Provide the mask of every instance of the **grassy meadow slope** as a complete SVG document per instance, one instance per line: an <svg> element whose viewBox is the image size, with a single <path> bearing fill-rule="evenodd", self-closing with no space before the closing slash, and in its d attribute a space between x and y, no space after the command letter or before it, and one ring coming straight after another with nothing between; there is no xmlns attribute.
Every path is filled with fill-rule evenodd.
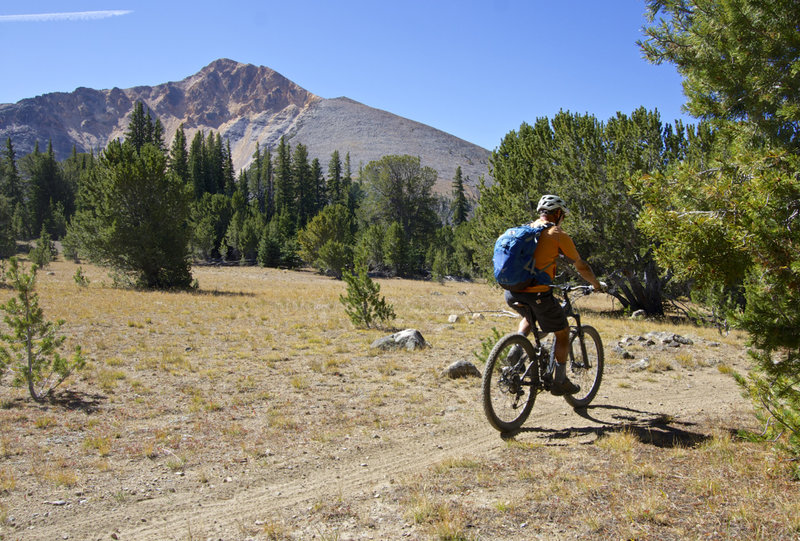
<svg viewBox="0 0 800 541"><path fill-rule="evenodd" d="M587 322L598 328L606 345L606 377L593 407L577 413L555 397L541 396L521 434L503 441L482 417L478 379L448 380L439 372L457 359L471 359L485 337L514 330L517 322L505 313L501 292L483 284L379 279L382 292L397 312L396 329L417 328L433 347L417 352L376 352L368 346L388 331L353 329L338 300L345 284L310 272L242 267L193 269L201 289L193 294L113 290L104 270L83 264L89 287L79 287L73 280L77 265L59 260L39 274L38 290L47 319L64 318L68 344L81 344L90 360L86 369L62 386L55 402L37 405L9 385L8 373L0 381L0 539L316 539L747 538L787 538L800 534L800 505L786 458L768 448L736 438L736 430L756 428L750 407L725 371L747 369L742 336L721 337L711 330L609 317L615 307L609 297L593 296L578 301ZM650 356L650 369L636 373L610 349L623 336L668 329L693 338L694 345L674 350L632 349L637 357ZM461 314L459 322L447 323L450 314ZM0 301L13 294L4 288Z"/></svg>

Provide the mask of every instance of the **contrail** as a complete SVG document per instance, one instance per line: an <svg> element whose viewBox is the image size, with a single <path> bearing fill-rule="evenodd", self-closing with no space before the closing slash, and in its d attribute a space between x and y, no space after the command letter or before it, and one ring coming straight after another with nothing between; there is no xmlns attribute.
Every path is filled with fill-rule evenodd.
<svg viewBox="0 0 800 541"><path fill-rule="evenodd" d="M0 23L7 22L43 22L66 21L82 21L102 19L111 17L124 15L132 13L132 10L105 10L101 11L68 12L58 13L29 14L7 15L0 15Z"/></svg>

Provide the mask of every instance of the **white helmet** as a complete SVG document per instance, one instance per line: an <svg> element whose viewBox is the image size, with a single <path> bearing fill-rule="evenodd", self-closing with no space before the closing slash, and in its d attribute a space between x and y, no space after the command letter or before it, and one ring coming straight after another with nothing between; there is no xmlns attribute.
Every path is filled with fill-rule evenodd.
<svg viewBox="0 0 800 541"><path fill-rule="evenodd" d="M537 207L537 212L542 213L542 212L549 213L559 209L561 209L566 215L568 212L565 201L556 195L543 195L539 201Z"/></svg>

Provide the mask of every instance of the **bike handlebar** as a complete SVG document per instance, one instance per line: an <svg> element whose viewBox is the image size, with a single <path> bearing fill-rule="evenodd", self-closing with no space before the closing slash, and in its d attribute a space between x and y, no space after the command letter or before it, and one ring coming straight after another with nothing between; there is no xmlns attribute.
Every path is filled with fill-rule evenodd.
<svg viewBox="0 0 800 541"><path fill-rule="evenodd" d="M555 285L551 287L556 287L560 289L565 293L576 290L580 290L584 295L588 295L594 292L599 291L591 285L577 285L567 283L569 284ZM599 292L603 292L613 294L613 287L609 287L606 283L601 281L600 283L604 288Z"/></svg>
<svg viewBox="0 0 800 541"><path fill-rule="evenodd" d="M565 284L560 285L556 285L552 286L561 289L565 293L576 290L582 291L584 295L588 295L595 291L594 286L590 285L583 285Z"/></svg>

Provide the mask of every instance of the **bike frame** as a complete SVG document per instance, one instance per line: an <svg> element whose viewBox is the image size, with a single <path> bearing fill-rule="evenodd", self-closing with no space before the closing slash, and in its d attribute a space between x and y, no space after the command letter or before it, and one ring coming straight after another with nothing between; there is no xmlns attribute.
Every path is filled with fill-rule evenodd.
<svg viewBox="0 0 800 541"><path fill-rule="evenodd" d="M541 387L549 391L550 383L547 376L553 373L556 361L555 356L555 339L549 352L547 347L543 346L542 339L552 333L544 333L537 328L537 323L530 305L516 301L515 306L523 311L530 325L534 339L535 361L530 363L521 378L520 385L527 385L537 388ZM568 320L573 318L575 325L570 325L570 334L568 338L570 342L577 334L583 359L587 359L586 349L580 315L574 308L569 295L569 291L580 290L586 295L593 291L592 286L575 286L568 284L552 287L562 290L563 297L562 307ZM534 365L537 369L535 379L532 373Z"/></svg>

